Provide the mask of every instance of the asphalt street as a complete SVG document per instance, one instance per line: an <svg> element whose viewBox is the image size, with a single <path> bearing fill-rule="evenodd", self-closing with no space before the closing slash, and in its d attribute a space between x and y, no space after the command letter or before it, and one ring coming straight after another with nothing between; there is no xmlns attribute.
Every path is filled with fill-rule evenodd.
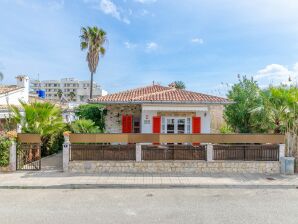
<svg viewBox="0 0 298 224"><path fill-rule="evenodd" d="M32 224L36 223L41 224L55 223L71 224L94 223L145 223L186 223L231 224L235 223L250 224L276 224L284 223L291 224L298 224L298 189L281 189L277 190L261 189L201 189L183 188L175 189L171 188L167 189L113 189L8 189L0 190L0 223L3 224Z"/></svg>

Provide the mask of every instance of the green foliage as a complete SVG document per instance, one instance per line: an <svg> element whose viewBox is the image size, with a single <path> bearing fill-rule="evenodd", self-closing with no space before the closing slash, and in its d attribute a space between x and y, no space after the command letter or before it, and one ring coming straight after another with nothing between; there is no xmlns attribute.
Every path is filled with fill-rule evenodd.
<svg viewBox="0 0 298 224"><path fill-rule="evenodd" d="M228 93L228 99L234 102L233 104L230 104L225 107L224 116L227 123L231 128L237 132L244 133L249 133L254 132L254 128L252 124L253 119L258 119L258 116L252 116L251 113L252 108L255 108L261 105L262 101L261 100L260 93L261 91L257 84L257 82L252 79L247 79L244 75L241 79L241 76L238 83L233 85L231 90Z"/></svg>
<svg viewBox="0 0 298 224"><path fill-rule="evenodd" d="M74 97L75 99L76 94L74 92L70 92L69 95L71 101L73 101Z"/></svg>
<svg viewBox="0 0 298 224"><path fill-rule="evenodd" d="M250 80L245 77L240 78L238 83L233 85L228 94L228 98L234 102L234 104L228 105L225 108L224 116L227 123L229 125L237 132L246 133L284 133L288 130L297 130L298 120L298 88L295 86L287 86L283 85L276 87L272 86L262 91L254 80Z"/></svg>
<svg viewBox="0 0 298 224"><path fill-rule="evenodd" d="M261 127L268 132L281 133L285 133L287 128L293 128L298 118L298 110L297 112L298 104L298 89L295 87L280 86L278 87L270 87L262 91L261 96L262 100L262 104L251 111L253 115L259 116L262 115L262 119L257 120L255 119L253 123L256 127Z"/></svg>
<svg viewBox="0 0 298 224"><path fill-rule="evenodd" d="M11 145L11 141L8 139L4 137L0 136L0 167L3 166L7 166L9 163L9 148Z"/></svg>
<svg viewBox="0 0 298 224"><path fill-rule="evenodd" d="M94 125L96 124L91 120L81 119L83 120L77 120L72 123L70 128L73 133L85 134L90 133L99 133L100 131L98 127Z"/></svg>
<svg viewBox="0 0 298 224"><path fill-rule="evenodd" d="M4 78L4 76L2 72L0 72L0 80L1 82Z"/></svg>
<svg viewBox="0 0 298 224"><path fill-rule="evenodd" d="M61 100L63 93L61 89L58 89L57 94L58 98Z"/></svg>
<svg viewBox="0 0 298 224"><path fill-rule="evenodd" d="M230 134L234 133L233 130L229 125L225 124L221 126L219 131L220 131L221 134Z"/></svg>
<svg viewBox="0 0 298 224"><path fill-rule="evenodd" d="M82 119L92 120L102 133L104 131L105 127L105 117L107 113L107 111L103 105L97 104L84 104L86 105L81 105L75 109L75 115Z"/></svg>
<svg viewBox="0 0 298 224"><path fill-rule="evenodd" d="M182 81L175 81L174 84L175 84L175 88L178 89L186 89L186 86L184 82Z"/></svg>
<svg viewBox="0 0 298 224"><path fill-rule="evenodd" d="M26 115L22 116L20 109L14 106L11 107L13 113L13 117L14 121L22 126L22 133L33 133L41 135L42 145L41 150L42 148L42 155L44 156L48 155L52 152L61 149L61 147L51 148L55 145L57 145L56 141L59 141L62 135L62 133L65 127L61 113L61 109L52 104L47 102L45 103L36 102L29 104L24 103L20 102Z"/></svg>

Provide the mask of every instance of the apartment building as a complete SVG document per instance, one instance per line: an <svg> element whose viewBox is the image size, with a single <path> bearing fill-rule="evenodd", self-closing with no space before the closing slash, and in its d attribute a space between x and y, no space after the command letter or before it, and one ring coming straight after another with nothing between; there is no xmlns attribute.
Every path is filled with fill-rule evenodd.
<svg viewBox="0 0 298 224"><path fill-rule="evenodd" d="M85 102L89 99L90 89L90 81L86 80L87 81L81 81L74 78L64 78L60 80L46 80L42 81L36 80L32 80L30 83L31 90L35 92L39 90L45 90L45 98L51 100L60 100L60 93L62 93L61 99L68 101L79 102ZM93 82L93 97L104 96L108 93L99 86L96 82Z"/></svg>

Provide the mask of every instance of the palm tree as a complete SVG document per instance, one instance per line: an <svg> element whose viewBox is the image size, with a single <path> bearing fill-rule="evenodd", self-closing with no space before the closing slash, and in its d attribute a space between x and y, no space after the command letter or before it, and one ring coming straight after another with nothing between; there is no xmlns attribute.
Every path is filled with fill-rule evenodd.
<svg viewBox="0 0 298 224"><path fill-rule="evenodd" d="M22 126L22 133L33 133L41 135L42 145L42 155L48 155L50 150L49 146L53 137L62 131L65 127L65 123L63 122L63 118L61 114L61 109L53 104L48 102L44 103L36 102L28 104L20 101L22 110L15 106L11 106L12 113L12 117L14 121ZM20 112L24 110L24 115Z"/></svg>
<svg viewBox="0 0 298 224"><path fill-rule="evenodd" d="M0 80L1 82L4 78L4 76L2 72L0 72Z"/></svg>
<svg viewBox="0 0 298 224"><path fill-rule="evenodd" d="M70 92L69 95L71 101L73 101L74 97L75 99L76 94L74 92Z"/></svg>
<svg viewBox="0 0 298 224"><path fill-rule="evenodd" d="M61 100L63 93L61 89L58 89L57 94L59 99Z"/></svg>
<svg viewBox="0 0 298 224"><path fill-rule="evenodd" d="M85 50L88 49L86 60L88 61L88 65L90 73L91 73L90 88L90 99L92 99L93 89L93 76L96 72L100 56L104 56L105 52L105 50L104 46L107 41L106 32L100 28L96 27L97 26L91 27L87 26L89 27L82 27L81 31L81 35L80 37L81 41L80 46L81 44L81 50Z"/></svg>
<svg viewBox="0 0 298 224"><path fill-rule="evenodd" d="M70 129L71 129L73 133L99 133L100 131L99 129L92 120L84 119L79 119L81 120L77 120L72 123Z"/></svg>

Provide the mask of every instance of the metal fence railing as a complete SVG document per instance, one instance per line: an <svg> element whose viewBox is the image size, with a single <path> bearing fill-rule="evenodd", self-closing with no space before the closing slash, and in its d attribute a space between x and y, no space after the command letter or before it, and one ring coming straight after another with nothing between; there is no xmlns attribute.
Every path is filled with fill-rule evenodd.
<svg viewBox="0 0 298 224"><path fill-rule="evenodd" d="M176 145L172 144L174 145L143 145L142 148L142 160L194 160L206 160L206 145L193 146L191 145Z"/></svg>
<svg viewBox="0 0 298 224"><path fill-rule="evenodd" d="M135 144L120 145L98 144L73 144L71 145L70 156L70 160L124 160L134 160L136 159L135 148Z"/></svg>
<svg viewBox="0 0 298 224"><path fill-rule="evenodd" d="M225 145L227 144L222 144L220 145L214 145L213 148L213 160L233 160L254 161L278 161L279 159L279 145L275 144L233 144Z"/></svg>

